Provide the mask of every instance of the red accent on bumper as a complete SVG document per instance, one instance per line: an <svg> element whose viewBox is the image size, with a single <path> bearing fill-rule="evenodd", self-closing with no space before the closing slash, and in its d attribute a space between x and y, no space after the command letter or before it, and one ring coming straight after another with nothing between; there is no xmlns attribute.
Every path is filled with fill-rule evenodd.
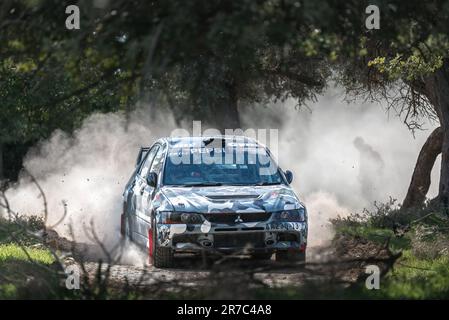
<svg viewBox="0 0 449 320"><path fill-rule="evenodd" d="M153 244L152 229L149 229L148 233L149 237L149 252L150 260L152 259L153 255Z"/></svg>

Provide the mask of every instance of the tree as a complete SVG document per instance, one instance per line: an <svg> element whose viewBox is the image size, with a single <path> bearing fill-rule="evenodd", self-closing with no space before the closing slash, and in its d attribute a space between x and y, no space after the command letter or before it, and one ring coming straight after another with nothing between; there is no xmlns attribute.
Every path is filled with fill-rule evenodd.
<svg viewBox="0 0 449 320"><path fill-rule="evenodd" d="M338 71L338 81L346 87L348 94L375 100L386 100L389 107L402 116L405 122L411 130L420 129L422 117L438 121L441 127L430 136L419 156L409 190L403 206L421 205L427 192L430 179L430 172L437 154L441 151L442 157L439 188L438 202L445 207L449 206L449 43L448 35L449 5L446 1L407 1L383 0L366 2L353 0L344 2L328 1L321 5L321 19L310 18L310 23L316 27L315 36L310 39L312 45L317 51L326 52L333 60ZM368 4L376 4L380 10L380 30L366 30L365 25L365 10ZM334 44L330 50L321 44L327 41ZM437 140L441 132L441 150Z"/></svg>
<svg viewBox="0 0 449 320"><path fill-rule="evenodd" d="M141 72L140 89L155 89L150 98L162 96L173 102L187 106L185 111L193 111L194 115L218 125L224 121L213 121L216 116L228 117L230 127L239 126L237 106L239 101L257 101L274 97L283 98L290 95L302 101L312 97L323 89L329 72L322 60L315 57L310 58L301 47L311 28L295 18L304 14L301 7L295 6L296 1L266 1L256 2L248 0L235 2L211 1L135 1L123 0L105 1L103 7L96 7L89 1L80 2L81 18L81 31L65 31L62 12L71 1L40 0L34 7L14 11L18 21L12 20L20 25L25 24L23 17L27 18L23 33L47 20L46 26L51 25L51 29L37 37L59 43L58 51L67 50L78 53L89 49L105 59L112 56L116 61L115 67L123 72ZM25 3L17 0L10 3Z"/></svg>
<svg viewBox="0 0 449 320"><path fill-rule="evenodd" d="M0 178L14 179L20 167L22 158L29 147L41 139L45 139L57 128L70 132L79 125L86 116L96 111L103 112L124 110L134 103L133 94L136 90L132 83L139 75L117 71L116 56L103 57L87 46L75 51L72 47L73 43L66 40L66 29L64 32L64 11L54 11L57 1L50 1L48 7L42 2L30 3L26 1L5 1L0 4L0 75L0 99L1 103L0 124L0 165ZM56 15L53 21L51 14Z"/></svg>
<svg viewBox="0 0 449 320"><path fill-rule="evenodd" d="M96 109L104 110L129 109L132 95L137 93L140 100L145 99L158 107L167 104L180 119L200 119L207 125L219 128L239 126L238 107L242 104L294 97L301 103L322 92L334 69L334 78L347 89L348 94L373 99L386 99L390 107L402 115L411 130L419 129L421 118L426 117L439 121L442 135L442 161L438 199L446 207L449 203L449 77L448 61L449 43L446 26L449 16L448 4L440 0L422 2L415 0L404 3L398 0L360 1L356 0L316 2L311 0L231 1L206 0L178 1L174 0L156 1L121 0L94 2L80 0L81 30L65 30L65 8L71 1L43 0L32 1L9 0L2 3L0 9L0 42L6 46L0 47L0 57L14 69L31 61L33 66L27 74L39 73L40 65L48 66L47 74L58 74L66 85L57 92L47 91L46 100L36 105L37 99L29 97L27 106L33 106L32 113L38 116L55 117L65 115L76 107L85 106L77 119ZM381 11L380 30L366 30L366 6L376 4ZM415 173L427 176L433 157L419 157ZM425 192L427 178L413 179L409 192ZM410 197L418 200L404 203L420 204L423 195ZM109 90L117 95L113 100L106 95ZM49 112L49 106L58 106L61 110ZM111 102L102 108L103 100ZM71 126L78 121L67 121Z"/></svg>
<svg viewBox="0 0 449 320"><path fill-rule="evenodd" d="M98 2L80 1L81 30L65 30L65 9L72 1L40 0L31 2L22 0L7 0L0 5L0 42L7 45L0 48L0 56L18 76L18 67L28 63L30 68L23 75L35 77L30 87L53 83L55 78L62 77L64 88L39 92L43 100L30 95L25 109L21 108L19 113L6 117L18 119L26 109L43 118L61 117L66 121L68 127L72 127L88 113L98 109L106 111L119 108L103 102L103 98L111 103L126 100L129 108L132 95L137 93L137 99L148 101L157 106L168 104L180 119L201 119L205 125L220 129L239 127L238 104L264 102L273 99L283 99L292 96L301 102L312 98L323 90L330 72L326 63L317 55L311 56L306 49L311 28L295 18L305 13L294 1L198 1L153 1L121 0ZM47 133L11 139L7 141L25 141L45 137ZM115 92L116 99L109 99L105 91ZM13 101L11 111L19 111ZM72 113L79 109L79 116L74 118ZM43 125L49 130L55 127ZM35 124L33 119L29 125Z"/></svg>
<svg viewBox="0 0 449 320"><path fill-rule="evenodd" d="M430 175L437 156L441 153L443 138L441 127L437 127L431 134L423 146L419 154L418 158L409 188L403 203L403 208L410 208L422 205L424 202L431 183Z"/></svg>

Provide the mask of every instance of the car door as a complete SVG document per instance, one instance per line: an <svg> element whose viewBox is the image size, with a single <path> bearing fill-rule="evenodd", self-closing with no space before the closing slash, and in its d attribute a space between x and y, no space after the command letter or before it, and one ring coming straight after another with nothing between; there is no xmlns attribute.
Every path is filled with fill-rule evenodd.
<svg viewBox="0 0 449 320"><path fill-rule="evenodd" d="M141 208L137 217L138 230L142 231L141 232L141 236L145 238L145 243L147 243L149 234L148 231L151 227L151 215L153 208L152 201L156 192L157 186L155 187L151 186L146 183L146 176L145 178L145 183L141 191L141 198L140 202ZM156 173L159 181L160 175L163 164L166 147L160 146L156 153L156 154L146 175L148 176L151 173Z"/></svg>
<svg viewBox="0 0 449 320"><path fill-rule="evenodd" d="M148 231L142 228L143 221L141 221L145 216L145 205L146 201L145 188L147 187L147 183L146 178L149 172L152 163L160 146L159 144L155 144L148 153L143 161L144 161L136 176L136 180L133 189L133 194L134 214L131 218L132 231L132 237L134 241L142 245L146 245L147 234L144 234Z"/></svg>

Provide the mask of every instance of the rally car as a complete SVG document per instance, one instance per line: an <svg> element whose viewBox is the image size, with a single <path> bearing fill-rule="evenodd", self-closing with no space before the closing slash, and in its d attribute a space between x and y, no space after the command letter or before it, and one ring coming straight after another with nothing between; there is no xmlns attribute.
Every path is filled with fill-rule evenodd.
<svg viewBox="0 0 449 320"><path fill-rule="evenodd" d="M121 216L121 234L149 251L150 262L156 267L172 267L175 255L179 253L201 253L222 254L237 253L263 259L270 259L274 253L277 261L289 260L305 262L308 230L307 211L290 186L293 176L291 172L281 170L275 163L269 150L254 139L241 136L201 136L197 137L161 138L150 147L141 148L137 157L135 169L125 188L123 195L123 212Z"/></svg>

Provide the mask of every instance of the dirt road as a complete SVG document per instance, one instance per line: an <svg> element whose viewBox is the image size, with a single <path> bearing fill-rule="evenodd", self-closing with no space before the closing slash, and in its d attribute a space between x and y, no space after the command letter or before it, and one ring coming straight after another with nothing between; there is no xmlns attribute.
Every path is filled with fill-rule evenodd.
<svg viewBox="0 0 449 320"><path fill-rule="evenodd" d="M290 264L286 265L274 261L273 256L271 260L256 260L245 257L231 257L215 259L209 259L205 261L200 257L183 256L175 259L175 268L167 269L159 269L147 264L142 265L122 264L115 264L110 266L110 277L112 281L119 283L129 283L130 285L149 286L157 284L170 283L182 287L190 287L202 285L206 285L215 279L226 277L227 278L247 278L246 281L252 282L273 287L293 285L297 285L304 282L305 278L316 277L324 278L326 274L318 272L318 265L322 262L326 262L332 256L332 252L327 248L310 248L307 254L308 264L305 269L300 266ZM89 262L85 264L87 269L93 276L98 269L98 264L94 262ZM102 266L102 270L106 270L108 264Z"/></svg>
<svg viewBox="0 0 449 320"><path fill-rule="evenodd" d="M90 279L98 279L100 269L102 277L107 276L108 284L120 290L128 286L141 288L146 291L153 291L147 296L152 297L163 296L166 292L174 291L183 292L187 298L195 291L214 299L233 299L235 295L242 297L252 297L248 292L255 287L287 287L300 286L312 282L319 285L328 284L348 285L355 282L365 271L366 262L375 259L389 259L389 254L383 249L369 242L349 237L342 237L333 242L333 246L323 247L309 247L307 253L307 263L304 269L296 263L287 263L283 264L275 261L273 257L269 260L255 260L245 256L235 257L225 256L214 259L202 257L184 256L175 258L175 267L168 269L155 268L148 264L148 254L131 243L125 243L119 259L112 263L102 263L99 270L99 260L112 261L102 254L99 246L87 246L76 243L74 249L73 244L58 237L56 243L58 247L72 248L75 253L72 263L79 263L83 261ZM79 259L82 252L83 258Z"/></svg>

